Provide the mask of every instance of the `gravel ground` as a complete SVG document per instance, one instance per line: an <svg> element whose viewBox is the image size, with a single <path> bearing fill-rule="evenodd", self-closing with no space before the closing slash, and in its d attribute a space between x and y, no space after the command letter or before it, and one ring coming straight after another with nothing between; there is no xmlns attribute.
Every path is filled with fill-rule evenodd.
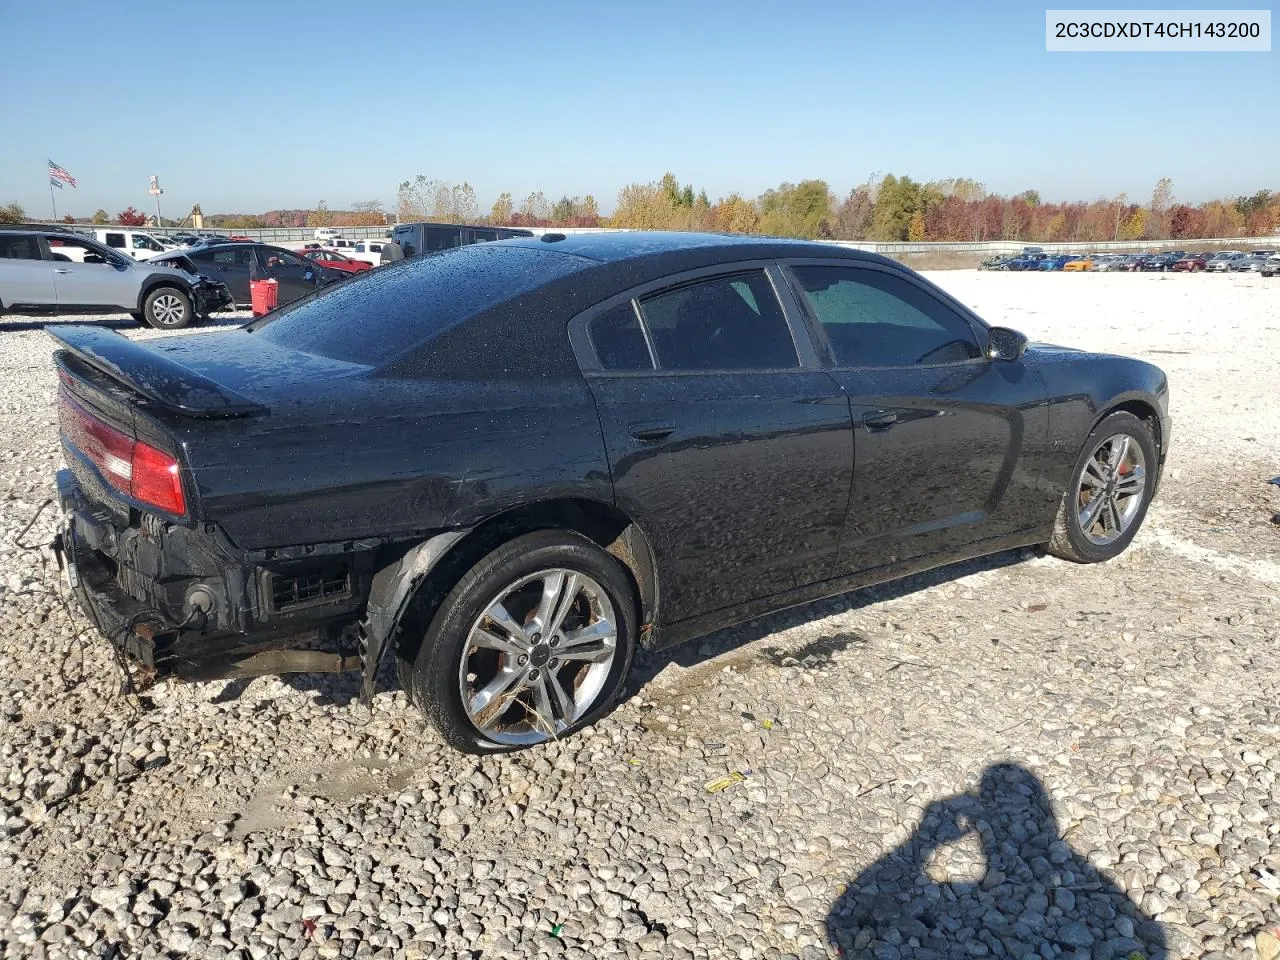
<svg viewBox="0 0 1280 960"><path fill-rule="evenodd" d="M1230 276L995 274L956 270L933 277L989 318L1050 341L1137 354L1170 372L1175 426L1166 484L1132 550L1106 566L1076 566L1024 550L779 614L643 663L632 696L596 728L568 741L507 758L468 758L446 750L397 690L379 694L371 714L353 702L356 681L338 676L154 687L139 704L121 695L109 653L63 605L48 557L13 546L16 534L48 495L57 462L49 340L37 331L0 332L0 955L18 957L480 957L653 958L1272 957L1280 914L1280 561L1280 489L1264 483L1279 472L1280 280ZM54 531L46 513L27 540L46 543ZM741 773L714 793L708 783Z"/></svg>

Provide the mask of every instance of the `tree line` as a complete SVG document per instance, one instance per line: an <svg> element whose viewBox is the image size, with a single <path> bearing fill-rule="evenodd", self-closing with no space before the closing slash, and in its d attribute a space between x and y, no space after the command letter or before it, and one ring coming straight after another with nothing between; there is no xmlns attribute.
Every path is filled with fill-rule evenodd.
<svg viewBox="0 0 1280 960"><path fill-rule="evenodd" d="M1160 178L1146 203L1132 202L1125 194L1091 201L1042 202L1035 189L1009 196L989 192L982 183L965 177L919 183L908 176L873 176L840 198L820 179L783 183L754 198L735 192L712 203L706 193L668 173L657 181L628 184L619 190L613 215L603 217L592 194L550 200L539 190L517 202L510 192L503 192L486 213L480 209L473 186L419 176L399 184L394 212L399 219L521 227L571 226L671 230L699 230L819 239L898 241L976 241L999 240L1080 242L1201 239L1238 236L1269 236L1280 227L1280 192L1261 189L1252 195L1192 205L1176 202L1170 178ZM379 200L353 202L347 210L331 210L323 200L313 209L273 210L263 214L214 214L205 217L206 225L219 228L364 226L386 224L390 219ZM101 209L88 222L140 225L147 219L131 207L111 218ZM0 206L0 223L26 220L21 205Z"/></svg>
<svg viewBox="0 0 1280 960"><path fill-rule="evenodd" d="M706 193L668 173L656 182L626 184L619 192L613 215L604 218L591 194L548 201L542 192L529 193L517 206L510 193L502 193L486 216L480 212L472 186L418 177L399 186L396 210L401 219L488 223L501 226L609 226L634 229L699 230L819 239L899 241L966 241L1011 240L1080 242L1183 239L1271 235L1280 225L1280 193L1262 189L1251 195L1196 204L1176 203L1170 178L1160 178L1146 203L1133 202L1125 195L1088 201L1043 202L1035 189L1009 196L989 192L982 183L965 177L920 183L907 176L872 177L841 198L821 179L785 182L753 199L735 192L712 203Z"/></svg>

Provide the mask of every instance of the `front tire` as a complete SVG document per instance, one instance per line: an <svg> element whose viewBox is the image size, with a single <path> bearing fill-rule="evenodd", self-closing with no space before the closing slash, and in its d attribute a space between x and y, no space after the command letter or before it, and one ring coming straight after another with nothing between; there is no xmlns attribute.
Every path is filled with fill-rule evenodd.
<svg viewBox="0 0 1280 960"><path fill-rule="evenodd" d="M1141 419L1121 410L1104 417L1086 438L1055 520L1054 531L1046 549L1055 556L1081 563L1105 562L1117 556L1127 548L1143 522L1152 497L1159 465L1158 454L1151 432Z"/></svg>
<svg viewBox="0 0 1280 960"><path fill-rule="evenodd" d="M511 751L568 736L599 719L622 693L634 651L637 606L635 588L625 565L587 538L567 530L542 530L520 536L492 551L467 572L444 598L427 628L412 669L408 695L453 748L480 754Z"/></svg>
<svg viewBox="0 0 1280 960"><path fill-rule="evenodd" d="M190 325L194 316L193 306L190 297L183 291L175 287L164 286L157 288L149 293L144 303L143 313L148 323L154 328L171 330L184 328Z"/></svg>

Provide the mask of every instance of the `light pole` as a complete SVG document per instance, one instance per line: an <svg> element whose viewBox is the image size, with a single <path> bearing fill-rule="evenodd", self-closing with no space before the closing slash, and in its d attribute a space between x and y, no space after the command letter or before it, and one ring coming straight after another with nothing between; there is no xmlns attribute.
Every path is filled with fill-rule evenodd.
<svg viewBox="0 0 1280 960"><path fill-rule="evenodd" d="M165 191L158 185L158 176L152 175L150 178L150 186L148 192L156 198L156 227L158 231L163 228L160 210L160 196Z"/></svg>

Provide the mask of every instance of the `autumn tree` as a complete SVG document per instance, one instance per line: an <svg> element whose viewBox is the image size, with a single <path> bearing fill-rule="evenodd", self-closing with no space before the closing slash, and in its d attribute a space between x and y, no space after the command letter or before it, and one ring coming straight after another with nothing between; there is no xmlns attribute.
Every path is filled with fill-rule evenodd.
<svg viewBox="0 0 1280 960"><path fill-rule="evenodd" d="M378 200L368 200L364 201L356 201L351 204L351 210L345 217L346 225L355 226L371 226L384 225L387 221L382 202Z"/></svg>
<svg viewBox="0 0 1280 960"><path fill-rule="evenodd" d="M307 214L306 226L316 228L325 227L329 227L333 225L333 217L328 207L326 202L322 200L317 204L316 208Z"/></svg>
<svg viewBox="0 0 1280 960"><path fill-rule="evenodd" d="M125 227L138 227L146 225L147 221L147 216L137 211L134 207L130 206L116 215L116 222Z"/></svg>
<svg viewBox="0 0 1280 960"><path fill-rule="evenodd" d="M1139 207L1132 212L1121 226L1120 233L1120 240L1136 240L1144 238L1148 229L1149 213L1146 209Z"/></svg>
<svg viewBox="0 0 1280 960"><path fill-rule="evenodd" d="M26 213L23 207L16 202L0 206L0 223L21 223L26 221Z"/></svg>
<svg viewBox="0 0 1280 960"><path fill-rule="evenodd" d="M709 209L710 227L717 232L740 233L757 233L759 229L759 212L754 202L737 193L731 193L729 196L721 199Z"/></svg>
<svg viewBox="0 0 1280 960"><path fill-rule="evenodd" d="M912 215L908 226L907 239L914 242L919 242L924 240L925 236L925 223L924 216L919 208Z"/></svg>
<svg viewBox="0 0 1280 960"><path fill-rule="evenodd" d="M511 224L514 211L512 196L509 192L502 192L492 206L489 218L491 224L505 226Z"/></svg>
<svg viewBox="0 0 1280 960"><path fill-rule="evenodd" d="M1170 233L1169 210L1173 200L1172 181L1169 177L1162 177L1155 185L1146 221L1145 230L1147 239L1168 239Z"/></svg>
<svg viewBox="0 0 1280 960"><path fill-rule="evenodd" d="M100 208L91 216L91 223L97 225L105 225L109 223L110 219L108 214L105 210Z"/></svg>
<svg viewBox="0 0 1280 960"><path fill-rule="evenodd" d="M865 239L870 231L875 202L872 184L864 184L852 190L840 205L835 214L833 229L834 235L837 239L856 240Z"/></svg>

